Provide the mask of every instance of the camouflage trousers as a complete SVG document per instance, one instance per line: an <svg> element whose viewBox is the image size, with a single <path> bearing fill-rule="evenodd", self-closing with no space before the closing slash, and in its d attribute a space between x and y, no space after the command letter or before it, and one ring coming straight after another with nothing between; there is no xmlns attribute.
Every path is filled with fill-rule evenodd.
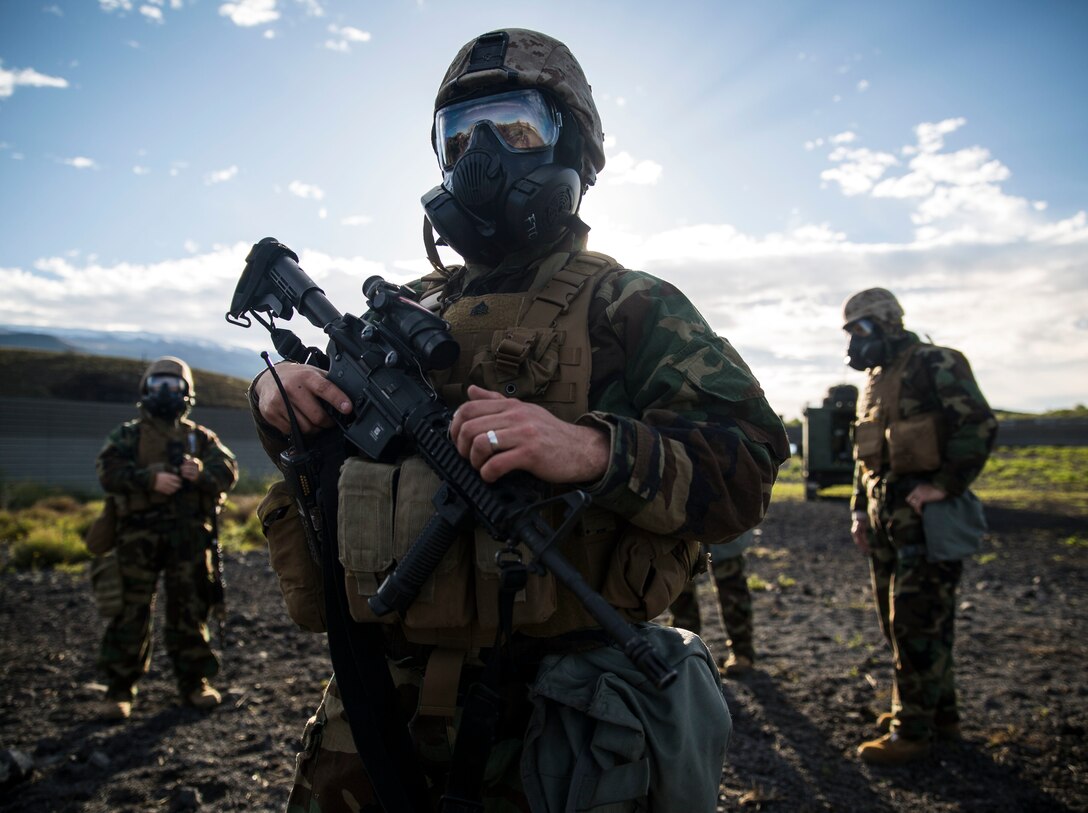
<svg viewBox="0 0 1088 813"><path fill-rule="evenodd" d="M869 503L870 522L871 578L880 626L893 652L895 669L892 708L892 730L909 739L928 739L936 726L947 726L959 722L953 664L955 592L962 573L962 563L957 561L931 563L925 557L925 542L921 517L905 503L906 492Z"/></svg>
<svg viewBox="0 0 1088 813"><path fill-rule="evenodd" d="M211 568L206 535L198 529L159 531L155 529L122 529L118 540L117 553L121 570L123 605L121 612L109 622L101 644L97 666L105 673L109 698L130 699L136 694L136 682L147 670L151 661L153 608L159 573L163 574L166 602L163 636L166 649L172 661L180 693L186 694L199 685L202 679L212 677L218 672L219 662L210 647L206 621L209 610L208 598L211 581Z"/></svg>
<svg viewBox="0 0 1088 813"><path fill-rule="evenodd" d="M745 559L743 555L714 559L712 563L712 574L717 590L722 619L729 638L729 645L735 655L746 657L754 661L752 602L745 569ZM701 630L701 621L694 582L688 582L670 607L674 618L673 625L699 634Z"/></svg>
<svg viewBox="0 0 1088 813"><path fill-rule="evenodd" d="M286 808L287 813L383 813L357 750L334 675L317 710L307 723L303 734L302 751L297 755L293 785ZM488 813L530 813L529 804L523 793L519 769L524 731L520 721L528 722L528 703L523 685L507 695L507 718L512 718L513 724L504 725L497 742L493 745L484 776L484 810ZM445 772L454 735L452 719L418 716L419 681L405 671L390 666L407 716L412 717L411 732L430 787L433 808L437 809L445 784ZM520 702L525 706L511 710L509 706Z"/></svg>

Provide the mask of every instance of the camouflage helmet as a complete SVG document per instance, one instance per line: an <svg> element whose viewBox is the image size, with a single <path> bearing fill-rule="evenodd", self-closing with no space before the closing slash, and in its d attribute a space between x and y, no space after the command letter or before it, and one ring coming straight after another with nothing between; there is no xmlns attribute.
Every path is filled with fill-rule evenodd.
<svg viewBox="0 0 1088 813"><path fill-rule="evenodd" d="M893 335L901 331L904 310L891 292L883 288L870 288L857 293L847 299L843 307L844 328L858 319L869 318L880 324L886 332Z"/></svg>
<svg viewBox="0 0 1088 813"><path fill-rule="evenodd" d="M447 70L436 96L434 110L485 91L498 92L524 87L539 88L568 106L576 121L583 139L580 175L584 184L592 184L605 163L602 122L592 97L591 88L579 64L566 45L551 37L535 31L511 28L490 32L472 40L462 47ZM431 148L435 148L433 128Z"/></svg>
<svg viewBox="0 0 1088 813"><path fill-rule="evenodd" d="M142 376L139 386L139 391L141 395L145 393L148 378L152 375L156 374L177 376L186 382L188 398L195 400L195 384L190 367L185 361L173 356L165 356L157 359L151 363Z"/></svg>

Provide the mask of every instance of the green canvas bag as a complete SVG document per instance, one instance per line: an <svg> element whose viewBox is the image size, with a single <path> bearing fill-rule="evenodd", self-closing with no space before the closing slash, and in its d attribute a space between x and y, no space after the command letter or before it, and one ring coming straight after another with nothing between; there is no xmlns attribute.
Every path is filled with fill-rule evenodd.
<svg viewBox="0 0 1088 813"><path fill-rule="evenodd" d="M982 538L987 529L982 503L974 493L969 490L958 496L950 496L943 500L925 503L922 517L926 548L926 557L929 562L957 561L977 553L981 546Z"/></svg>

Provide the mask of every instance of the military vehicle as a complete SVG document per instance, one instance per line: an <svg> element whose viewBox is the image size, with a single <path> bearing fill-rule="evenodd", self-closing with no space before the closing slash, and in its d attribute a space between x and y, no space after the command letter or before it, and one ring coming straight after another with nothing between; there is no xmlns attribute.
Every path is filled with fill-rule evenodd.
<svg viewBox="0 0 1088 813"><path fill-rule="evenodd" d="M820 490L829 486L852 483L854 467L853 450L853 434L858 390L854 385L840 384L830 388L821 407L808 407L803 411L802 428L802 458L806 500L816 500Z"/></svg>

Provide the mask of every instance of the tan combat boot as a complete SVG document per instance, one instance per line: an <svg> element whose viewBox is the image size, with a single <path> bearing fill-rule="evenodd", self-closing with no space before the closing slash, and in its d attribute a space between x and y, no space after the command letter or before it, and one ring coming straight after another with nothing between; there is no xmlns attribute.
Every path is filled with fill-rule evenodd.
<svg viewBox="0 0 1088 813"><path fill-rule="evenodd" d="M132 700L107 698L97 702L97 716L104 721L118 722L126 720L131 716Z"/></svg>
<svg viewBox="0 0 1088 813"><path fill-rule="evenodd" d="M961 730L958 722L954 721L944 723L936 722L934 726L935 733L938 738L946 740L957 740L961 739ZM895 718L893 713L889 712L885 712L878 717L876 723L877 729L883 732L889 732L891 723Z"/></svg>
<svg viewBox="0 0 1088 813"><path fill-rule="evenodd" d="M746 656L731 653L728 658L719 668L719 672L722 677L728 678L739 677L751 671L753 667L753 661Z"/></svg>
<svg viewBox="0 0 1088 813"><path fill-rule="evenodd" d="M221 702L221 694L211 686L207 680L202 680L198 686L186 694L184 699L187 704L201 710L210 710L218 706Z"/></svg>
<svg viewBox="0 0 1088 813"><path fill-rule="evenodd" d="M888 733L878 739L862 743L857 750L858 756L866 763L878 765L901 765L924 758L930 754L930 744L928 740L912 740L903 738L897 733Z"/></svg>

